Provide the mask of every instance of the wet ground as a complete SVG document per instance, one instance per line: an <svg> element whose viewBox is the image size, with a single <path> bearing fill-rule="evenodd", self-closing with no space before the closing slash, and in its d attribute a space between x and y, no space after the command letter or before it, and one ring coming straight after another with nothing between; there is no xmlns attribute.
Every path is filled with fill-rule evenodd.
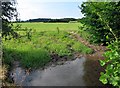
<svg viewBox="0 0 120 88"><path fill-rule="evenodd" d="M82 58L78 58L72 61L67 61L63 64L61 65L54 65L54 64L48 67L43 70L39 69L34 71L31 71L30 73L26 71L19 66L19 62L16 62L15 61L13 70L11 72L11 77L13 77L14 83L18 85L25 86L103 86L101 82L99 81L100 71L104 70L100 67L98 60L94 59L89 58L91 57L86 58L84 57L80 57Z"/></svg>

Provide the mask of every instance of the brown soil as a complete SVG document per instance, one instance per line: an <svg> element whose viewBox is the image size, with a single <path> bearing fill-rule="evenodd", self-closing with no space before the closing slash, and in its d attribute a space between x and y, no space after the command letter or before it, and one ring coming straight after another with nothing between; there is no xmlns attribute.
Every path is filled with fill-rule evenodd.
<svg viewBox="0 0 120 88"><path fill-rule="evenodd" d="M80 36L80 35L74 32L70 32L71 35L76 39L85 45L94 50L94 53L92 54L84 55L87 56L89 58L90 57L94 59L95 59L97 57L99 59L103 59L105 57L102 56L105 50L107 50L105 46L99 45L101 46L91 44L87 41L81 37ZM95 57L95 58L94 58L94 57Z"/></svg>

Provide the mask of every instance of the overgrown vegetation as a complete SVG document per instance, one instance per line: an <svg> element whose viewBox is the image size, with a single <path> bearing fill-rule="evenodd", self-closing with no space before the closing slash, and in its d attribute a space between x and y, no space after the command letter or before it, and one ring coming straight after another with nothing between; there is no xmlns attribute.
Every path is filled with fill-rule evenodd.
<svg viewBox="0 0 120 88"><path fill-rule="evenodd" d="M107 64L105 71L105 73L101 72L101 74L100 81L105 84L109 83L113 85L114 86L119 86L120 88L120 42L115 41L115 42L112 43L108 45L108 49L110 49L110 50L104 53L105 59L106 60L100 60L100 62L101 66L105 66Z"/></svg>
<svg viewBox="0 0 120 88"><path fill-rule="evenodd" d="M79 52L85 54L92 53L93 51L93 50L82 44L73 38L69 33L67 29L65 30L59 27L59 31L57 30L58 28L57 28L53 30L52 28L46 31L41 30L39 30L43 28L37 29L35 28L34 23L31 23L31 24L34 28L34 29L30 31L30 40L28 37L28 35L27 35L30 29L26 28L22 28L17 31L16 29L16 32L21 36L17 39L13 39L4 41L4 38L3 41L4 47L3 45L4 51L4 62L11 65L12 62L16 60L20 60L22 65L25 67L30 68L38 68L45 65L46 64L50 61L52 60L51 54L52 55L54 53L60 57L68 56L73 55L74 52ZM45 26L48 24L39 23L41 26L41 24ZM59 26L58 24L53 24L56 28L56 25ZM49 27L49 22L48 25ZM64 25L63 22L62 24ZM29 27L28 25L27 27ZM23 24L24 26L24 23ZM30 26L30 23L29 24ZM37 24L38 26L38 23ZM76 30L77 32L77 29Z"/></svg>
<svg viewBox="0 0 120 88"><path fill-rule="evenodd" d="M80 8L81 8L82 12L83 13L85 17L82 20L82 21L86 27L86 31L88 31L91 35L90 40L91 38L91 42L95 43L99 43L99 44L103 43L104 45L108 45L108 51L106 51L104 55L105 57L105 59L100 61L101 66L105 66L106 67L105 72L101 72L101 74L100 81L104 84L112 84L114 86L119 86L120 88L120 14L120 1L116 2L86 2L82 4Z"/></svg>
<svg viewBox="0 0 120 88"><path fill-rule="evenodd" d="M106 45L106 43L116 39L116 37L119 37L120 33L120 26L119 28L120 22L120 14L119 16L120 12L120 2L98 2L100 3L96 2L86 2L82 4L80 8L81 8L82 11L81 12L86 16L82 18L81 22L84 24L85 24L86 32L87 30L90 34L91 32L91 36L90 38L92 42L97 43L102 43ZM108 36L109 38L109 39L107 38Z"/></svg>

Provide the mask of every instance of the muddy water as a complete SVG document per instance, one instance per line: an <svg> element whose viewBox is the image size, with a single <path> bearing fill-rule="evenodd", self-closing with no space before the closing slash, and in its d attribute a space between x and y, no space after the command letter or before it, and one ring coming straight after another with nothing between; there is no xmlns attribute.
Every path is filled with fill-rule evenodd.
<svg viewBox="0 0 120 88"><path fill-rule="evenodd" d="M26 73L25 70L18 66L15 66L12 72L11 71L11 76L12 76L15 83L15 84L25 86L100 86L102 85L99 81L98 79L99 77L98 69L99 71L100 69L97 65L99 64L97 63L96 62L96 61L84 58L83 56L82 58L78 58L72 61L67 61L62 65L51 66L43 70L37 69L39 70L34 71L29 74Z"/></svg>

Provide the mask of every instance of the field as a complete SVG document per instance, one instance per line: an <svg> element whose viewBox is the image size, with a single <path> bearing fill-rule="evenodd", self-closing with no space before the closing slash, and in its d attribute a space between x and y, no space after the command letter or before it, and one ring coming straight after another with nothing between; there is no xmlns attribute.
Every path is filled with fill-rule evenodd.
<svg viewBox="0 0 120 88"><path fill-rule="evenodd" d="M79 26L83 25L79 23L46 23L38 22L34 22L32 23L29 22L25 23L18 23L23 26L21 27L23 28L27 28L25 27L30 28L37 31L37 32L40 31L56 31L57 28L59 28L59 29L64 31L73 30L78 30L78 26ZM17 23L13 24L16 25L16 24Z"/></svg>
<svg viewBox="0 0 120 88"><path fill-rule="evenodd" d="M21 26L21 28L17 29L16 32L23 36L19 37L21 38L8 40L3 40L3 44L4 54L3 59L6 64L12 65L12 62L15 61L20 61L23 67L28 68L38 68L43 66L48 63L54 59L61 59L57 57L72 56L73 56L73 54L78 52L84 54L88 54L93 52L93 50L84 45L74 38L73 37L69 32L72 31L77 32L81 30L77 27L83 25L79 23L19 23ZM14 23L14 27L16 24L17 23Z"/></svg>

